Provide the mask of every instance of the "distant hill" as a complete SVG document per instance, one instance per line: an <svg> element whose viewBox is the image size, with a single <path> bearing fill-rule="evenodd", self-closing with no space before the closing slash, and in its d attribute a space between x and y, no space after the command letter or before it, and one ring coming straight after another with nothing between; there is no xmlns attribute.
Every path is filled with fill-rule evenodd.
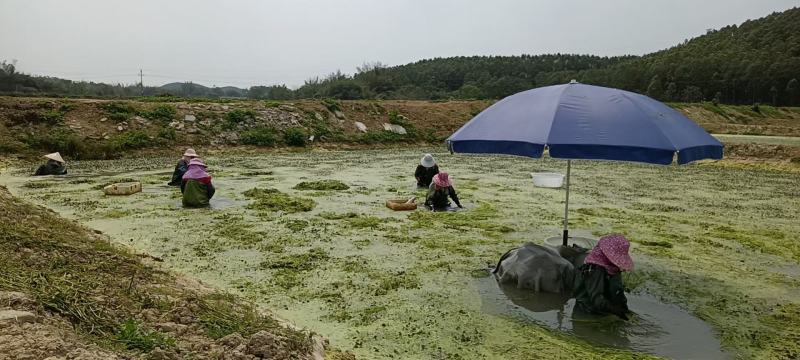
<svg viewBox="0 0 800 360"><path fill-rule="evenodd" d="M499 98L529 88L564 83L574 78L584 83L615 87L647 94L664 101L694 101L715 99L721 102L747 104L758 102L783 105L800 105L800 87L797 79L800 75L800 9L794 8L789 10L715 30L667 49L643 56L604 57L565 54L508 56L482 56L439 58L419 61L411 64L389 67L370 65L352 77L340 74L333 74L324 79L311 79L296 92L299 97L308 97L428 99L449 98Z"/></svg>

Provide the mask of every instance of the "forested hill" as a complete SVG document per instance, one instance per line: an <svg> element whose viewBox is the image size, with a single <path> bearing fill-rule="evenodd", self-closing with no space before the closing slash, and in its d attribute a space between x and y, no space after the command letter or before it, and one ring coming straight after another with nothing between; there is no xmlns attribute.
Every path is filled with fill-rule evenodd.
<svg viewBox="0 0 800 360"><path fill-rule="evenodd" d="M337 73L322 80L316 79L309 81L296 92L303 97L326 96L345 98L374 97L422 99L451 98L499 98L527 88L563 83L575 78L580 82L620 88L648 94L661 100L678 101L716 100L729 103L775 103L781 105L800 105L800 87L797 82L800 72L800 8L794 9L712 31L673 47L640 57L604 57L560 54L533 56L486 56L439 58L394 67L368 66L351 78Z"/></svg>
<svg viewBox="0 0 800 360"><path fill-rule="evenodd" d="M399 66L387 67L379 63L365 64L353 75L337 72L324 77L309 78L301 88L293 90L283 86L254 86L248 89L222 88L209 88L189 83L173 83L159 88L89 83L15 73L13 65L3 62L0 67L0 93L36 94L111 97L126 97L163 94L199 97L244 97L279 100L315 98L368 99L497 99L528 88L564 83L574 79L584 83L615 87L647 94L660 100L690 102L705 100L736 104L800 105L800 7L715 30L670 48L643 56L602 57L590 55L558 54L510 56L478 56L429 59Z"/></svg>

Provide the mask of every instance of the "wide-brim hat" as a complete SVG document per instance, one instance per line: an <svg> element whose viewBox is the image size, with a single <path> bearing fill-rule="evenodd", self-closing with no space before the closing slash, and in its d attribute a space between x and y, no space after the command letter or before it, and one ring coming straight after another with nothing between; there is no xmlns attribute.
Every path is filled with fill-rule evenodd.
<svg viewBox="0 0 800 360"><path fill-rule="evenodd" d="M58 162L61 163L65 163L64 159L62 157L59 152L55 152L50 154L44 155L44 157Z"/></svg>
<svg viewBox="0 0 800 360"><path fill-rule="evenodd" d="M627 271L631 271L634 266L633 260L629 254L630 242L622 235L608 235L603 237L599 240L597 245L609 261L622 270Z"/></svg>
<svg viewBox="0 0 800 360"><path fill-rule="evenodd" d="M194 158L190 160L188 164L189 166L194 165L200 165L198 166L206 167L206 164L200 159L198 158Z"/></svg>
<svg viewBox="0 0 800 360"><path fill-rule="evenodd" d="M435 165L435 161L434 157L430 154L425 154L421 159L420 164L424 167L429 168Z"/></svg>
<svg viewBox="0 0 800 360"><path fill-rule="evenodd" d="M193 148L189 148L184 152L183 156L192 157L198 157L198 155Z"/></svg>
<svg viewBox="0 0 800 360"><path fill-rule="evenodd" d="M449 177L449 173L443 172L435 175L432 180L435 185L439 187L448 187L452 186L452 183Z"/></svg>

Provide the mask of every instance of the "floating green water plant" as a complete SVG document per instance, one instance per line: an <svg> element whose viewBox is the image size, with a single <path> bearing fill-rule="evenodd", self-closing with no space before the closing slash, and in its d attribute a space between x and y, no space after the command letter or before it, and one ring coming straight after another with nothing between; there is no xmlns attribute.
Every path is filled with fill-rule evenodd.
<svg viewBox="0 0 800 360"><path fill-rule="evenodd" d="M336 180L318 180L320 181L303 182L299 183L293 187L293 189L300 190L348 190L350 187L346 184L340 181Z"/></svg>
<svg viewBox="0 0 800 360"><path fill-rule="evenodd" d="M301 197L294 197L276 189L270 188L263 189L259 188L254 188L243 193L246 198L256 200L247 206L247 208L256 210L277 211L282 211L286 213L293 213L311 211L316 206L316 202L312 199Z"/></svg>

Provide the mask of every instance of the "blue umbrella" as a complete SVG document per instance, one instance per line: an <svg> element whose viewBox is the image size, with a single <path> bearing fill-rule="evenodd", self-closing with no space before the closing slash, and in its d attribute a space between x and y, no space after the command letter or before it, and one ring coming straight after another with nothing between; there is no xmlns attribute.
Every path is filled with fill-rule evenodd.
<svg viewBox="0 0 800 360"><path fill-rule="evenodd" d="M617 89L581 84L573 80L568 84L543 87L525 91L506 97L484 110L464 125L447 139L449 149L456 153L504 154L540 158L546 149L552 158L567 159L566 193L563 244L567 246L570 159L611 160L640 162L666 165L674 163L684 164L703 159L722 159L723 145L695 123L677 111L660 102L643 95Z"/></svg>

